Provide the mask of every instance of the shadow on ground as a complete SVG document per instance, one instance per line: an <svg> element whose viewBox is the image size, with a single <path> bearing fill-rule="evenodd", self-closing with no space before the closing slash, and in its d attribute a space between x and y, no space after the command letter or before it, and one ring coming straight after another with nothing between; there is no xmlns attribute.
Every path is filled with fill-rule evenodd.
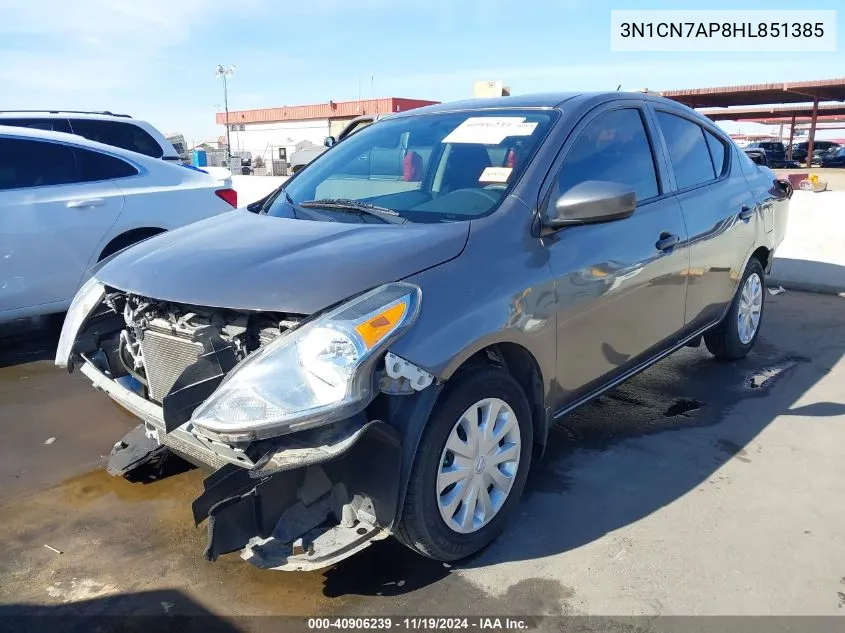
<svg viewBox="0 0 845 633"><path fill-rule="evenodd" d="M0 605L0 629L17 633L42 633L47 630L53 633L88 633L95 630L99 633L126 632L139 633L148 631L190 633L194 631L206 633L234 633L244 630L235 624L213 614L184 593L175 589L134 593L123 593L56 605L17 604ZM178 607L179 615L169 616L167 612Z"/></svg>
<svg viewBox="0 0 845 633"><path fill-rule="evenodd" d="M64 313L28 319L23 319L0 325L0 368L8 367L37 361L54 359L64 317Z"/></svg>

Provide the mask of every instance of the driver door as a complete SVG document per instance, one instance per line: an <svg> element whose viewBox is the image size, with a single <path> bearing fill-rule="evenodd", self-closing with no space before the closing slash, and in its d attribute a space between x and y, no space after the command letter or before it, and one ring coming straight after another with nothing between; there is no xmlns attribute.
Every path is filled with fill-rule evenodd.
<svg viewBox="0 0 845 633"><path fill-rule="evenodd" d="M563 407L607 384L674 344L684 326L686 285L689 263L686 228L679 204L661 176L666 172L646 123L647 115L638 102L614 102L611 106L592 111L577 126L558 159L548 204L552 204L572 187L587 180L621 183L637 193L637 206L632 216L616 221L567 227L544 237L556 288L558 357L557 372L563 400Z"/></svg>

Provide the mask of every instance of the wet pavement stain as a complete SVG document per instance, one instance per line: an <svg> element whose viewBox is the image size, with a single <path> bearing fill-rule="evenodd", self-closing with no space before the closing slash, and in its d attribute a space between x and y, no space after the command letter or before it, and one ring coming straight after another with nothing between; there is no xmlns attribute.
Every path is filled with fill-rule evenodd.
<svg viewBox="0 0 845 633"><path fill-rule="evenodd" d="M205 475L197 470L147 483L132 482L122 477L111 476L104 470L99 469L66 481L58 487L66 502L70 505L77 507L112 494L122 503L134 503L146 501L171 500L190 502L201 492L202 481Z"/></svg>
<svg viewBox="0 0 845 633"><path fill-rule="evenodd" d="M680 399L673 403L664 413L664 417L685 416L690 412L699 409L703 406L702 403L696 400Z"/></svg>
<svg viewBox="0 0 845 633"><path fill-rule="evenodd" d="M751 390L771 389L776 381L787 372L799 364L812 362L809 357L796 355L790 355L783 358L773 365L759 369L746 377L743 384L746 389Z"/></svg>

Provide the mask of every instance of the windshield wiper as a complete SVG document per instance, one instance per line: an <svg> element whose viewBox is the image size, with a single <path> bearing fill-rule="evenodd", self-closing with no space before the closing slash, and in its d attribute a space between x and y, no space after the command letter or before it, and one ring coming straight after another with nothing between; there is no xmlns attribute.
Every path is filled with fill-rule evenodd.
<svg viewBox="0 0 845 633"><path fill-rule="evenodd" d="M305 208L320 208L372 215L388 223L397 224L403 224L409 221L395 211L391 209L352 199L332 199L322 199L300 202L297 206Z"/></svg>

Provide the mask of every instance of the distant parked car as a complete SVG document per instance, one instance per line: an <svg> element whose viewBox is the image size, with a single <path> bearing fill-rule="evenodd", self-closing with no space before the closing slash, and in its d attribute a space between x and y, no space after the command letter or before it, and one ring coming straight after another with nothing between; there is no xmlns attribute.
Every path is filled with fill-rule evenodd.
<svg viewBox="0 0 845 633"><path fill-rule="evenodd" d="M783 168L800 167L799 163L795 160L787 159L785 146L782 142L776 141L763 141L759 142L753 142L746 146L745 150L753 149L765 151L768 166L772 168Z"/></svg>
<svg viewBox="0 0 845 633"><path fill-rule="evenodd" d="M205 173L63 133L12 127L0 127L0 323L16 318L64 311L92 265L110 255L155 234L233 209L237 204L237 194L230 186Z"/></svg>
<svg viewBox="0 0 845 633"><path fill-rule="evenodd" d="M742 151L756 164L762 166L768 166L768 162L766 153L763 149L746 148Z"/></svg>
<svg viewBox="0 0 845 633"><path fill-rule="evenodd" d="M148 156L178 163L183 162L186 155L181 156L172 143L150 123L132 118L125 114L116 114L106 111L99 112L57 111L0 111L0 125L23 127L75 134L91 140L139 153Z"/></svg>
<svg viewBox="0 0 845 633"><path fill-rule="evenodd" d="M836 144L831 147L824 149L814 149L813 153L813 157L811 165L820 165L823 158L827 156L834 156L838 150L841 146L838 144Z"/></svg>
<svg viewBox="0 0 845 633"><path fill-rule="evenodd" d="M792 159L802 163L807 161L808 142L800 142L792 144ZM818 140L814 142L814 156L818 150L825 152L831 149L839 148L839 144L831 141Z"/></svg>
<svg viewBox="0 0 845 633"><path fill-rule="evenodd" d="M343 140L352 134L363 129L386 115L363 115L351 120L347 126L341 131L336 139L332 136L326 137L323 146L313 146L304 148L292 154L290 162L292 173L296 173L315 158L324 152L330 147Z"/></svg>
<svg viewBox="0 0 845 633"><path fill-rule="evenodd" d="M834 152L829 152L821 158L820 165L825 168L838 168L845 167L845 147L841 147Z"/></svg>

